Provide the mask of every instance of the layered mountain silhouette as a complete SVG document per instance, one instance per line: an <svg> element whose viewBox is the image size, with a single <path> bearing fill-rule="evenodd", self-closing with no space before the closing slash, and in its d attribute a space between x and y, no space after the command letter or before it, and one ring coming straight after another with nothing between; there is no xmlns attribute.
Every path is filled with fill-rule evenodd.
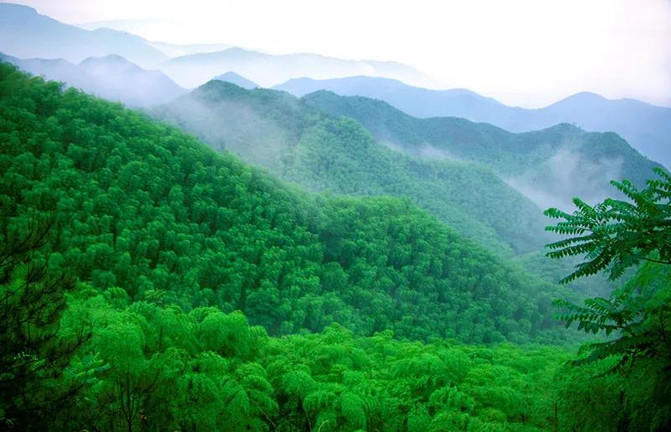
<svg viewBox="0 0 671 432"><path fill-rule="evenodd" d="M19 58L63 59L76 64L89 57L102 57L113 54L121 56L144 68L160 69L181 86L187 88L194 88L227 72L233 71L264 87L269 87L297 77L307 76L319 79L357 75L381 76L400 80L416 85L432 85L431 79L421 72L402 63L365 60L346 60L313 54L299 54L273 55L220 44L202 44L180 45L147 40L128 32L96 27L106 23L85 24L90 30L62 23L47 16L39 14L34 8L3 2L0 6L0 52ZM122 21L119 28L127 28Z"/></svg>
<svg viewBox="0 0 671 432"><path fill-rule="evenodd" d="M161 72L143 69L122 57L115 55L87 58L77 65L62 59L49 60L41 59L30 59L24 60L0 54L0 59L13 64L25 71L53 80L60 81L68 85L113 101L118 101L133 107L146 107L167 102L186 92Z"/></svg>
<svg viewBox="0 0 671 432"><path fill-rule="evenodd" d="M409 154L425 157L468 161L486 165L503 179L544 208L551 206L570 208L573 197L581 197L593 203L613 194L609 181L626 178L638 185L643 185L650 176L652 168L659 165L643 156L615 133L590 133L570 124L561 124L542 130L523 133L512 133L491 125L453 117L415 118L382 101L361 97L347 97L323 90L305 96L303 100L309 105L335 116L353 118L361 124L379 141Z"/></svg>
<svg viewBox="0 0 671 432"><path fill-rule="evenodd" d="M387 195L405 198L424 208L474 241L504 255L539 250L548 240L543 231L545 220L540 209L482 165L444 160L428 160L404 154L375 141L361 125L349 119L337 119L284 92L263 89L247 90L227 82L215 80L155 110L154 115L201 137L215 149L233 152L248 162L266 168L279 177L310 190L350 195Z"/></svg>
<svg viewBox="0 0 671 432"><path fill-rule="evenodd" d="M328 78L341 76L362 75L385 76L416 84L425 85L431 81L424 74L409 66L393 62L346 60L312 54L299 54L273 55L237 48L232 48L219 52L194 54L171 59L163 64L162 69L178 83L186 88L198 86L225 72L234 71L266 88L300 76L309 76L315 78Z"/></svg>
<svg viewBox="0 0 671 432"><path fill-rule="evenodd" d="M400 81L374 77L358 76L345 78L322 80L307 78L294 79L275 87L293 94L299 97L318 90L327 90L343 96L362 96L382 100L413 116L422 118L435 117L460 117L476 122L486 122L514 132L522 132L546 128L561 123L571 123L585 130L601 132L614 131L625 139L636 149L649 158L671 167L671 108L659 107L631 99L610 100L592 93L579 93L542 109L527 109L507 106L495 100L464 89L434 90L410 86Z"/></svg>
<svg viewBox="0 0 671 432"><path fill-rule="evenodd" d="M89 57L100 57L113 54L122 56L143 67L153 67L167 58L164 54L149 44L145 39L131 34L108 29L100 29L91 31L65 24L46 16L37 13L35 9L26 6L6 3L0 3L0 52L20 58L62 59L77 63Z"/></svg>

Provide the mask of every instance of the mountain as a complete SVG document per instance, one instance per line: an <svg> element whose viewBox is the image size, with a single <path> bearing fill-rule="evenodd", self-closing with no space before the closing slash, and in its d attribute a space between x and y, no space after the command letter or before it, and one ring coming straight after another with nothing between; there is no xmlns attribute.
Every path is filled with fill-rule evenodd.
<svg viewBox="0 0 671 432"><path fill-rule="evenodd" d="M24 71L50 80L62 82L72 87L78 88L86 91L93 92L97 85L94 79L81 67L68 61L61 59L21 59L3 54L0 54L0 61L10 63Z"/></svg>
<svg viewBox="0 0 671 432"><path fill-rule="evenodd" d="M364 336L388 329L403 337L418 339L439 336L480 343L550 337L554 331L565 333L552 320L551 298L568 294L565 289L542 281L482 249L407 201L386 197L360 198L311 195L282 183L264 171L247 166L231 154L216 153L189 135L120 106L81 93L63 92L62 88L27 76L6 64L0 64L0 159L3 165L0 199L3 203L0 233L7 241L18 241L42 222L50 229L43 248L31 255L51 271L66 271L85 300L98 290L121 306L127 300L194 310L242 311L254 325L263 325L268 333L278 335L321 330L335 321ZM226 89L230 84L214 81L212 85Z"/></svg>
<svg viewBox="0 0 671 432"><path fill-rule="evenodd" d="M184 94L185 90L180 87L164 74L156 70L145 70L123 58L115 55L86 59L80 63L80 67L95 80L99 86L91 92L110 100L119 100L131 106L145 107L164 103L171 100L180 95Z"/></svg>
<svg viewBox="0 0 671 432"><path fill-rule="evenodd" d="M659 107L630 99L610 100L592 93L577 94L544 108L532 110L507 106L496 101L465 89L443 90L432 90L411 86L395 80L373 77L355 76L341 79L316 80L308 78L293 79L275 87L293 94L299 97L318 90L327 90L343 96L362 96L382 100L413 116L422 118L435 117L460 117L476 122L486 122L513 132L522 132L546 128L562 123L570 123L588 131L601 132L613 131L623 137L630 145L649 158L671 167L671 112L671 108Z"/></svg>
<svg viewBox="0 0 671 432"><path fill-rule="evenodd" d="M114 54L122 56L144 67L153 67L167 58L164 54L150 45L146 40L131 34L108 29L99 29L90 31L62 23L49 17L38 14L36 10L26 6L0 2L0 52L20 58L64 59L74 63L77 63L88 57L99 57Z"/></svg>
<svg viewBox="0 0 671 432"><path fill-rule="evenodd" d="M116 55L97 58L88 58L77 65L61 59L52 60L38 59L30 59L24 60L9 56L0 55L0 60L6 61L15 65L23 70L49 79L63 82L68 85L113 101L118 101L133 107L147 107L167 102L186 92L161 72L145 70L123 58Z"/></svg>
<svg viewBox="0 0 671 432"><path fill-rule="evenodd" d="M489 117L490 113L496 112L505 106L493 99L487 98L465 89L434 90L418 87L414 87L397 80L379 77L359 76L319 80L304 77L290 80L273 88L286 91L298 97L320 90L326 90L344 96L361 96L382 100L416 117L428 117L443 116L460 117L469 119L475 116ZM485 122L492 123L485 120L480 120Z"/></svg>
<svg viewBox="0 0 671 432"><path fill-rule="evenodd" d="M231 45L221 44L176 44L154 41L150 41L149 44L160 51L167 56L171 58L194 54L201 53L209 53L222 51L231 48Z"/></svg>
<svg viewBox="0 0 671 432"><path fill-rule="evenodd" d="M642 156L615 133L590 133L568 124L561 124L544 130L521 133L513 133L485 123L477 123L453 117L420 119L411 116L382 101L361 97L344 97L323 90L304 96L305 103L337 117L351 118L359 122L379 141L410 154L424 157L468 161L485 165L501 178L544 208L552 206L568 209L572 207L572 198L578 196L589 202L596 202L614 194L609 181L626 178L641 186L652 174L652 168L659 165Z"/></svg>
<svg viewBox="0 0 671 432"><path fill-rule="evenodd" d="M642 154L671 168L671 112L671 108L656 106L632 99L610 100L592 93L579 93L547 107L528 114L529 120L535 127L548 125L560 119L566 122L573 123L587 130L594 131L614 131L620 135Z"/></svg>
<svg viewBox="0 0 671 432"><path fill-rule="evenodd" d="M230 71L214 78L214 80L217 80L231 83L245 89L249 90L254 89L259 87L258 85L251 81L234 72Z"/></svg>
<svg viewBox="0 0 671 432"><path fill-rule="evenodd" d="M213 81L153 111L157 117L169 121L198 136L218 150L229 150L250 163L264 167L284 180L293 182L311 190L358 196L390 195L407 199L431 213L477 243L506 256L540 249L548 240L543 231L545 222L540 209L501 180L488 169L474 164L441 160L431 161L402 154L374 141L360 125L353 121L335 119L310 107L302 101L284 92L260 89L248 91L232 84L219 81Z"/></svg>
<svg viewBox="0 0 671 432"><path fill-rule="evenodd" d="M225 72L234 71L265 87L276 85L289 79L304 76L316 78L326 78L356 75L384 76L398 79L414 84L425 85L430 81L425 75L409 66L392 62L345 60L312 54L299 54L273 55L237 48L231 48L220 52L193 54L168 60L161 67L171 78L184 87L191 88L201 85Z"/></svg>

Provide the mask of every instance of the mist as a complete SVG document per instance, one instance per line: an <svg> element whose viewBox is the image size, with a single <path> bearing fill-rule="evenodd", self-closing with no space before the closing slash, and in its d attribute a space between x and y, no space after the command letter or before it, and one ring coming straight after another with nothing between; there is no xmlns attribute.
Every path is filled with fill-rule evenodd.
<svg viewBox="0 0 671 432"><path fill-rule="evenodd" d="M130 107L137 108L145 108L165 103L186 92L161 72L153 70L146 70L120 56L93 57L85 59L78 65L65 60L33 59L26 60L8 56L2 56L2 58L23 70L50 80L63 82L66 86L76 88L114 102L120 102Z"/></svg>
<svg viewBox="0 0 671 432"><path fill-rule="evenodd" d="M556 153L535 169L527 171L516 177L503 178L505 182L522 193L543 209L554 207L571 213L574 209L573 198L577 197L592 205L602 201L617 192L610 184L610 180L620 180L622 176L623 159L619 157L609 158L600 158L595 161L591 160L578 150L565 147L561 147Z"/></svg>

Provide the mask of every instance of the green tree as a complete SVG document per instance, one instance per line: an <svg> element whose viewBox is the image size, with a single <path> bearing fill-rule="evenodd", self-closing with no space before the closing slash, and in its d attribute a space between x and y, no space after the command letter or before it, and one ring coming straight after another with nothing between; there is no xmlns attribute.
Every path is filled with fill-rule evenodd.
<svg viewBox="0 0 671 432"><path fill-rule="evenodd" d="M65 305L65 294L72 286L72 279L54 268L62 258L57 254L44 256L42 252L47 244L52 222L38 219L27 233L19 234L6 232L6 225L0 227L0 428L13 427L23 430L43 430L47 425L56 423L50 417L65 410L72 402L72 398L79 390L79 386L62 378L63 373L74 353L88 336L81 325L79 334L72 338L60 337L58 322Z"/></svg>
<svg viewBox="0 0 671 432"><path fill-rule="evenodd" d="M615 359L614 365L607 366L606 372L619 372L631 378L627 389L631 416L622 420L617 427L627 427L631 422L638 429L669 430L671 426L671 271L671 175L657 168L658 179L648 181L646 188L639 190L627 181L611 183L631 201L609 198L593 207L575 198L577 209L572 216L554 208L546 211L546 215L563 220L547 230L572 237L550 244L548 256L555 258L578 255L585 255L585 261L575 267L575 271L562 281L566 282L603 271L612 279L618 279L627 268L643 263L634 279L612 293L609 298L589 298L580 306L564 301L556 301L562 312L558 315L569 326L576 321L579 329L596 334L602 332L611 337L605 341L592 343L583 347L583 356L573 363L583 364ZM642 390L635 384L646 382L651 391ZM642 406L647 406L645 414L637 409Z"/></svg>
<svg viewBox="0 0 671 432"><path fill-rule="evenodd" d="M575 271L565 278L562 282L568 282L580 277L592 275L602 271L607 271L611 279L618 279L627 268L645 261L663 264L671 264L671 208L669 204L671 197L671 175L657 167L654 171L660 178L648 181L646 189L638 190L630 181L610 182L632 202L609 198L593 207L578 198L574 199L577 210L571 215L555 208L548 209L545 213L548 217L565 220L547 228L547 230L562 235L571 235L575 236L552 243L547 246L552 250L547 255L552 258L561 258L566 256L585 255L586 261L576 266Z"/></svg>

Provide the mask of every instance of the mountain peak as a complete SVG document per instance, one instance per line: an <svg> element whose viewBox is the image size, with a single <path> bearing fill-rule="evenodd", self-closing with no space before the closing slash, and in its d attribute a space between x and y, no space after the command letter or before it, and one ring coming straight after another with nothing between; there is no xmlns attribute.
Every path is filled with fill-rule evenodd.
<svg viewBox="0 0 671 432"><path fill-rule="evenodd" d="M598 94L591 92L587 91L583 91L572 95L566 98L559 102L560 103L564 101L574 100L579 101L603 101L608 99Z"/></svg>
<svg viewBox="0 0 671 432"><path fill-rule="evenodd" d="M222 81L234 84L242 88L246 89L250 89L259 88L259 85L248 79L232 71L229 71L212 79L215 80Z"/></svg>
<svg viewBox="0 0 671 432"><path fill-rule="evenodd" d="M145 71L140 67L124 57L116 54L111 54L106 56L88 57L80 62L80 66L85 68L90 67L105 67L122 68L126 70L138 72Z"/></svg>
<svg viewBox="0 0 671 432"><path fill-rule="evenodd" d="M12 3L0 3L0 12L1 10L4 17L6 13L13 13L16 17L20 14L25 15L38 15L37 10L29 6L25 5L18 4Z"/></svg>

